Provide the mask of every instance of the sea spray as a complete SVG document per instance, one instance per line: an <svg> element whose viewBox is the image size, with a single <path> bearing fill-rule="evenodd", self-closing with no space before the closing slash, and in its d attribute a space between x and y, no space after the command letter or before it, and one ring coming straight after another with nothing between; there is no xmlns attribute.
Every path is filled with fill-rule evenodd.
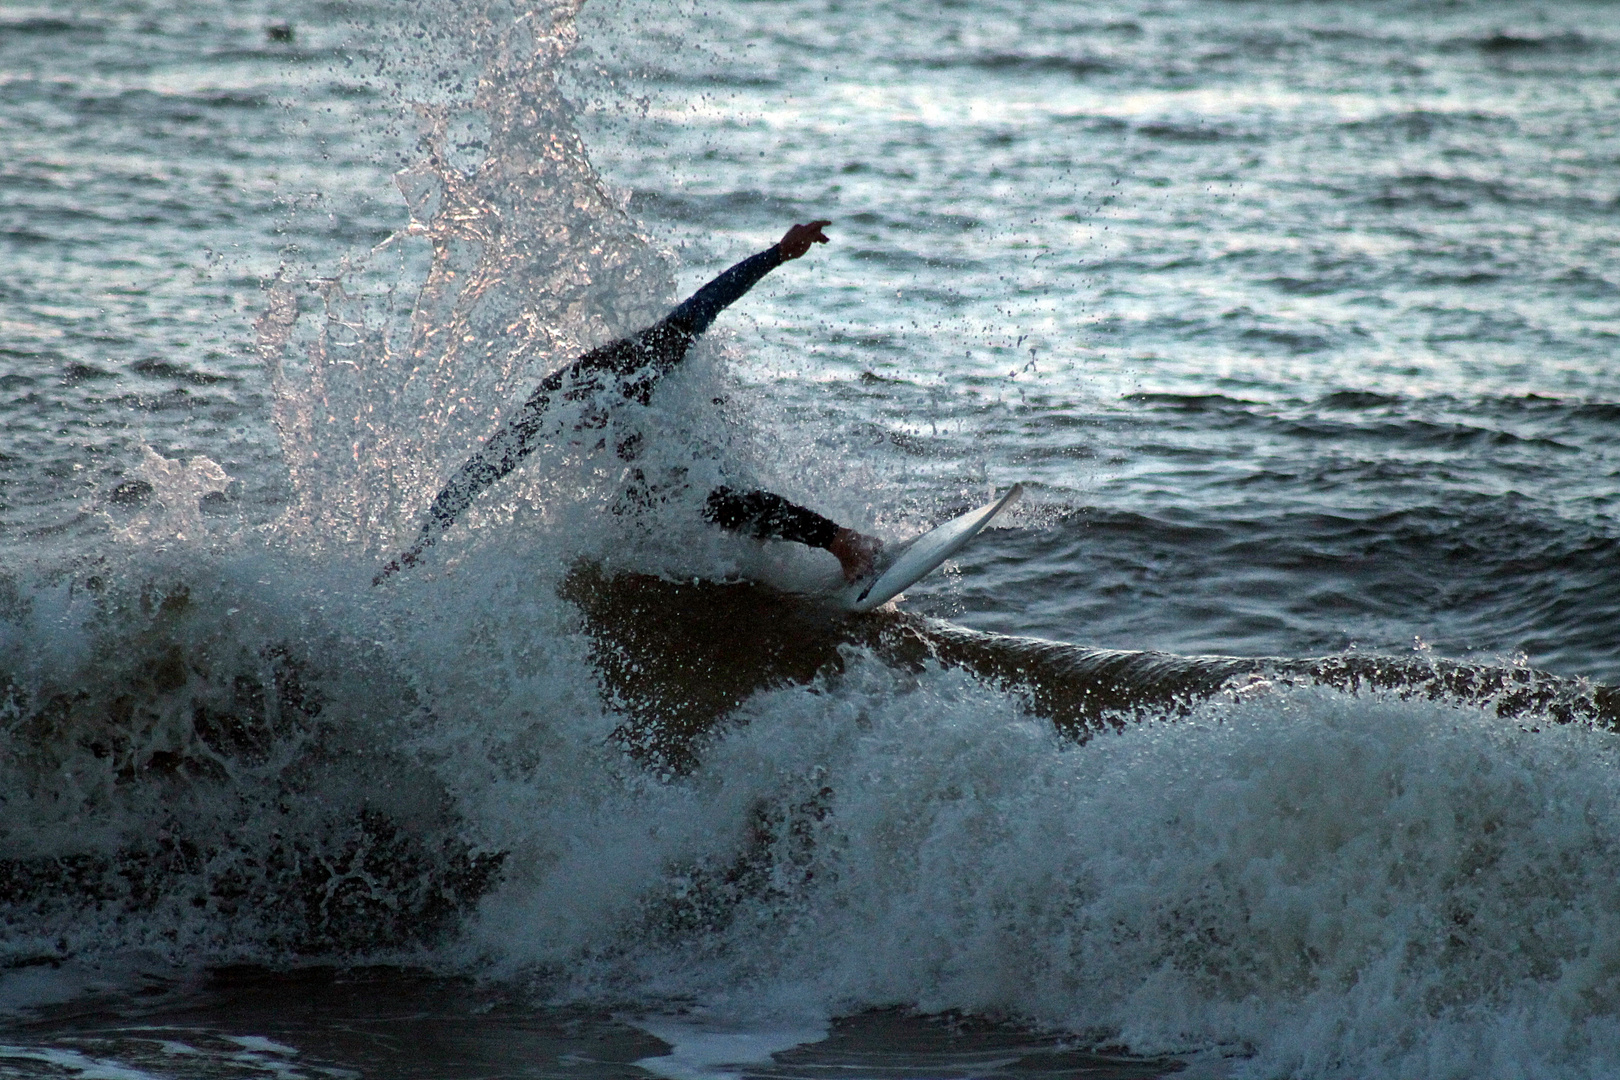
<svg viewBox="0 0 1620 1080"><path fill-rule="evenodd" d="M415 112L423 156L395 175L411 221L364 259L397 260L402 273L422 269L423 260L387 249L426 249L425 278L413 289L350 295L347 267L321 272L283 268L258 325L258 352L270 371L276 422L295 494L287 510L290 531L364 545L375 554L394 545L442 482L543 375L587 349L652 323L672 300L671 270L625 214L622 198L594 172L556 83L560 64L573 45L575 2L463 4L447 13L434 38L456 41L464 77L414 101L408 89L394 106ZM319 302L301 327L298 293L307 289Z"/></svg>

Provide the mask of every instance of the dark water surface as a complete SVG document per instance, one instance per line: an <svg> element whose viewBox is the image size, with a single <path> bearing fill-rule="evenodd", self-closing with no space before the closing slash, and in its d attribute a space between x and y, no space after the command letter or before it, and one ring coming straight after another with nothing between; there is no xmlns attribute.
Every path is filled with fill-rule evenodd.
<svg viewBox="0 0 1620 1080"><path fill-rule="evenodd" d="M1620 1071L1619 676L1620 11L1608 3L903 3L470 0L460 3L120 0L0 11L0 823L0 1074L24 1076L1062 1076L1587 1077ZM766 278L644 406L621 408L607 443L637 434L665 502L625 514L626 463L561 439L479 501L418 569L371 588L446 477L548 371L651 320L715 273L816 216L834 241ZM697 514L713 483L762 484L892 542L1021 480L1030 497L896 610L843 619L807 598L835 573L825 556L717 534Z"/></svg>
<svg viewBox="0 0 1620 1080"><path fill-rule="evenodd" d="M1079 1075L1104 1080L1144 1080L1180 1071L1178 1063L1143 1061L1076 1050L1071 1039L960 1016L920 1018L893 1011L870 1012L838 1020L809 1044L765 1057L748 1042L792 1041L793 1033L715 1029L690 1018L651 1019L588 1008L545 1008L470 984L381 969L315 969L284 976L251 969L219 969L188 985L149 983L138 997L103 1005L91 999L43 1010L34 1022L12 1027L0 1049L0 1066L18 1076L309 1077L389 1076L417 1080L481 1080L504 1077L638 1078L653 1075L724 1075L772 1080L811 1080L852 1074L886 1079L981 1077L1013 1080ZM659 1058L677 1061L660 1072Z"/></svg>

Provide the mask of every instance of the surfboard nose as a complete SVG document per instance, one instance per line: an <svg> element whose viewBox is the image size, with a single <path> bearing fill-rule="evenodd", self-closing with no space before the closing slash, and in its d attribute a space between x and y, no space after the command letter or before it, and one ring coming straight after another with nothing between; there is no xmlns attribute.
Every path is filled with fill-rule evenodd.
<svg viewBox="0 0 1620 1080"><path fill-rule="evenodd" d="M969 543L1003 510L1023 494L1023 484L1017 483L996 500L962 514L909 541L898 550L886 569L871 582L853 584L841 594L841 603L846 609L857 612L869 611L892 599L933 570Z"/></svg>

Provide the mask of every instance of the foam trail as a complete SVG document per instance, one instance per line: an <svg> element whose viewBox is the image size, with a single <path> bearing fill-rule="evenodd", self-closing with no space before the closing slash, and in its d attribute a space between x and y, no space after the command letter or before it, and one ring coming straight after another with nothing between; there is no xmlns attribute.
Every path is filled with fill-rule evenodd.
<svg viewBox="0 0 1620 1080"><path fill-rule="evenodd" d="M772 1064L773 1054L826 1039L828 1026L785 1028L766 1028L755 1024L744 1030L727 1030L688 1020L672 1018L641 1018L635 1025L670 1045L670 1054L639 1059L636 1066L666 1080L733 1080L749 1073L748 1067Z"/></svg>
<svg viewBox="0 0 1620 1080"><path fill-rule="evenodd" d="M0 1044L0 1061L33 1062L64 1071L69 1075L83 1077L87 1080L154 1080L159 1074L128 1067L115 1062L92 1057L77 1051L61 1049L43 1049Z"/></svg>

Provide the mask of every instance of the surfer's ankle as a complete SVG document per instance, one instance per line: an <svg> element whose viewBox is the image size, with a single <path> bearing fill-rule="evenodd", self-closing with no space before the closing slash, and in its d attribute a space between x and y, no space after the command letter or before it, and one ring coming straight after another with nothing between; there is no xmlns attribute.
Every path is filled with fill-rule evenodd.
<svg viewBox="0 0 1620 1080"><path fill-rule="evenodd" d="M839 560L845 579L852 583L871 572L875 558L882 547L882 540L866 535L849 528L840 528L826 549Z"/></svg>

